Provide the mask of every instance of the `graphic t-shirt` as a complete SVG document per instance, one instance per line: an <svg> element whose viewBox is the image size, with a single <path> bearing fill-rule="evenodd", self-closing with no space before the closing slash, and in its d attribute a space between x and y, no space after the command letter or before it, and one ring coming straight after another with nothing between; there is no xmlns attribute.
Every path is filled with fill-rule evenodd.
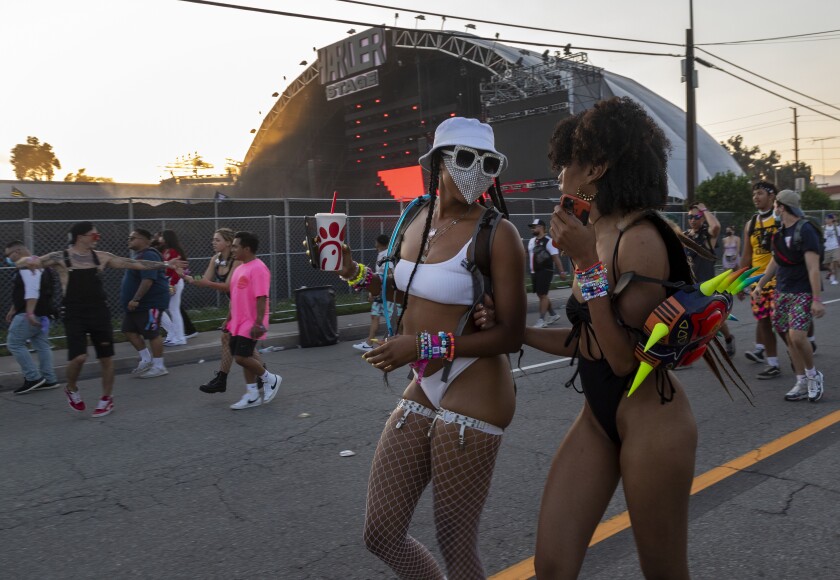
<svg viewBox="0 0 840 580"><path fill-rule="evenodd" d="M269 305L268 301L271 275L267 266L259 259L254 259L236 268L231 276L230 289L230 319L227 328L232 335L251 338L250 332L256 320L257 312L256 302L258 297L266 296L266 307L263 317L262 324L267 327L269 322Z"/></svg>
<svg viewBox="0 0 840 580"><path fill-rule="evenodd" d="M840 233L840 229L837 225L827 226L824 227L824 249L827 251L838 249L840 246L840 239L837 238Z"/></svg>

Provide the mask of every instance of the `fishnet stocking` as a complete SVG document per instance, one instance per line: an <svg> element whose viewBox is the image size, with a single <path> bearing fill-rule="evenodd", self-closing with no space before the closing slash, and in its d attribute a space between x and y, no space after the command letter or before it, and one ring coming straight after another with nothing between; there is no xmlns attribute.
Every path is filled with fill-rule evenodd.
<svg viewBox="0 0 840 580"><path fill-rule="evenodd" d="M428 549L408 534L408 527L422 493L429 482L433 482L435 524L438 542L451 580L485 578L477 547L478 523L489 489L501 437L472 429L465 429L465 444L462 449L459 441L460 425L436 421L431 439L428 435L433 419L411 412L400 428L395 428L406 412L398 407L386 423L373 460L368 489L364 537L367 548L392 568L400 579L439 580L444 578L443 572Z"/></svg>
<svg viewBox="0 0 840 580"><path fill-rule="evenodd" d="M399 430L396 425L406 412L398 407L391 415L381 435L373 461L368 488L364 537L366 548L391 567L401 579L433 580L444 578L443 573L428 549L407 533L411 518L423 491L431 478L431 447L428 432L433 419L411 412Z"/></svg>
<svg viewBox="0 0 840 580"><path fill-rule="evenodd" d="M230 374L233 361L233 357L230 351L229 345L230 341L230 334L227 332L222 332L221 342L222 346L221 350L220 371L226 374ZM255 359L261 365L263 365L259 351L255 348L251 358Z"/></svg>
<svg viewBox="0 0 840 580"><path fill-rule="evenodd" d="M464 432L465 441L462 448L459 439L461 426L456 423L447 424L439 419L435 423L432 441L432 480L434 496L434 510L437 540L447 566L448 579L453 580L486 578L478 550L478 531L480 516L489 492L493 470L502 437L467 427Z"/></svg>

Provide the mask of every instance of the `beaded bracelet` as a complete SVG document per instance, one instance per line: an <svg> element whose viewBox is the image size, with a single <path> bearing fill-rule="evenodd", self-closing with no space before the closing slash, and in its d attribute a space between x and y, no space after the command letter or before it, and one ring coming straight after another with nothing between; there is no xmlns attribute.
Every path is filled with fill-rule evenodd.
<svg viewBox="0 0 840 580"><path fill-rule="evenodd" d="M595 298L608 296L609 284L607 274L607 270L603 262L599 261L584 271L576 269L575 276L581 291L584 301L588 301Z"/></svg>
<svg viewBox="0 0 840 580"><path fill-rule="evenodd" d="M428 360L445 358L446 360L453 361L455 350L453 333L441 332L434 334L424 331L417 334L416 346L417 360Z"/></svg>

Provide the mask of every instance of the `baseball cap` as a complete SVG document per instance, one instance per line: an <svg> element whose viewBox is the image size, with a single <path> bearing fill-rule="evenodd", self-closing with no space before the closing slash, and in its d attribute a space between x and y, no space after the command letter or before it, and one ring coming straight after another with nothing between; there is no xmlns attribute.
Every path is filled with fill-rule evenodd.
<svg viewBox="0 0 840 580"><path fill-rule="evenodd" d="M545 225L546 225L544 221L540 219L535 219L528 225L531 227L537 226L541 226L545 227Z"/></svg>
<svg viewBox="0 0 840 580"><path fill-rule="evenodd" d="M785 205L795 216L801 217L804 215L800 207L800 195L792 190L786 189L779 192L776 196L776 202Z"/></svg>

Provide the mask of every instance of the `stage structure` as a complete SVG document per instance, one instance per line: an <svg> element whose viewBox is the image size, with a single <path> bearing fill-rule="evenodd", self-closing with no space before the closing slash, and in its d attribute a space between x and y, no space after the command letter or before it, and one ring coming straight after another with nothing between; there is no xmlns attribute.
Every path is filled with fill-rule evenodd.
<svg viewBox="0 0 840 580"><path fill-rule="evenodd" d="M628 95L642 103L665 130L675 147L669 172L672 198L683 198L685 178L684 112L633 81L591 65L586 54L563 51L538 53L456 32L370 28L319 50L317 60L286 88L262 123L248 151L239 185L241 195L251 197L329 197L336 189L343 198L383 198L410 199L424 192L424 177L416 160L432 145L435 126L450 116L477 117L493 125L498 148L508 155L511 167L502 175L504 194L531 197L558 197L557 181L547 161L547 143L557 121L614 95ZM699 129L700 179L728 170L741 173L736 163L716 141Z"/></svg>

